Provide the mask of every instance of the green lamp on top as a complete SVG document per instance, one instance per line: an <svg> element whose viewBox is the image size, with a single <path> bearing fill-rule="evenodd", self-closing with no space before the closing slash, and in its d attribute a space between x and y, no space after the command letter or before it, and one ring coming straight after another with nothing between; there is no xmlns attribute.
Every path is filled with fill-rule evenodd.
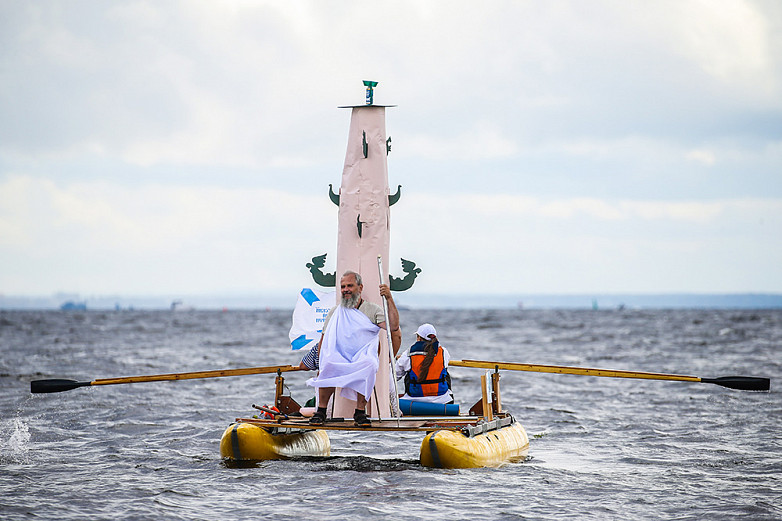
<svg viewBox="0 0 782 521"><path fill-rule="evenodd" d="M366 105L373 105L373 88L377 86L379 82L373 81L364 80L363 83L366 87Z"/></svg>

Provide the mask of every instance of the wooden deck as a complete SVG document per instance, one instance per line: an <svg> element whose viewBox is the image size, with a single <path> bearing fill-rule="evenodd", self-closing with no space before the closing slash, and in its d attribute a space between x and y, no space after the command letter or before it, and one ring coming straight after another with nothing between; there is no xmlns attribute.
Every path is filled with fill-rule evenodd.
<svg viewBox="0 0 782 521"><path fill-rule="evenodd" d="M452 417L416 419L372 419L370 427L359 427L355 426L352 418L348 419L337 418L329 420L322 425L309 425L309 418L297 418L291 417L287 419L237 418L235 422L247 423L267 428L273 428L303 430L367 431L384 432L397 432L406 431L429 432L441 430L461 431L466 426L475 425L477 417Z"/></svg>

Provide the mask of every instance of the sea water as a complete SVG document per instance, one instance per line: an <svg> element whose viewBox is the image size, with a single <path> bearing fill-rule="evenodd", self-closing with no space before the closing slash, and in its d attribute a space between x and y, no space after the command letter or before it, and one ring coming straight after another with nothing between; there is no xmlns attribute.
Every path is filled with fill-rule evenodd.
<svg viewBox="0 0 782 521"><path fill-rule="evenodd" d="M707 384L512 372L502 372L502 400L531 436L528 460L491 469L443 470L420 467L418 457L422 433L330 433L333 454L330 458L263 462L239 467L227 465L219 457L219 438L231 420L255 414L252 404L271 403L274 393L273 375L88 387L52 394L30 395L30 380L64 377L81 381L98 378L298 363L301 355L288 347L291 310L269 311L124 311L112 312L0 311L0 519L162 519L203 520L253 518L283 520L318 519L670 519L782 519L782 332L782 311L678 310L567 311L547 310L403 310L401 316L405 341L411 344L416 325L431 321L454 359L480 359L683 374L705 377L736 375L772 377L771 393L742 392ZM467 408L480 398L481 369L451 368L457 401ZM313 395L304 373L286 373L287 391L301 404Z"/></svg>

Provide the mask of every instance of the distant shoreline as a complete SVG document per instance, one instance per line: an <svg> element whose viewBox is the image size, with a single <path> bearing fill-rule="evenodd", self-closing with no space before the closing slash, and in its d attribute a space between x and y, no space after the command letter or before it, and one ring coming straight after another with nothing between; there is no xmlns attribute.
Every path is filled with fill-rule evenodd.
<svg viewBox="0 0 782 521"><path fill-rule="evenodd" d="M685 293L679 294L589 294L555 295L534 294L504 295L452 295L432 294L426 295L398 293L394 296L400 308L417 309L594 309L598 310L667 309L782 309L782 294L766 293L706 294ZM48 296L0 296L0 310L57 310L69 303L83 303L88 310L170 310L174 307L183 310L214 310L293 309L296 303L297 293L289 295L273 294L233 295L109 296L82 296L74 294L59 294ZM180 305L172 306L176 301Z"/></svg>

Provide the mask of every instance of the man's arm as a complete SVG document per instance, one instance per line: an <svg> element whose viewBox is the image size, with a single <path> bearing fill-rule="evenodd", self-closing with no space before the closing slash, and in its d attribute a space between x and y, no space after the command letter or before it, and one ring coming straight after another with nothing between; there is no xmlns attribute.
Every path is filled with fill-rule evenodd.
<svg viewBox="0 0 782 521"><path fill-rule="evenodd" d="M320 340L316 346L313 346L307 354L301 361L298 368L305 370L317 370L319 367L319 356L321 344L322 344L323 336L322 334Z"/></svg>
<svg viewBox="0 0 782 521"><path fill-rule="evenodd" d="M389 286L385 284L380 284L380 293L382 297L386 298L388 311L388 315L387 319L391 334L391 341L394 355L395 357L401 345L401 333L399 321L399 314L396 306Z"/></svg>

